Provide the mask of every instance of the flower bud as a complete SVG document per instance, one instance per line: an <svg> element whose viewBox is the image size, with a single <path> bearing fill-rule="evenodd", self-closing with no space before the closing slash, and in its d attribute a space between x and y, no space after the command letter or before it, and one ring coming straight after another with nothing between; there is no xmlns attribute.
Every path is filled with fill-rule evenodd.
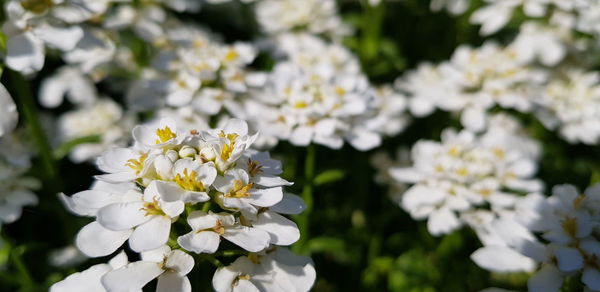
<svg viewBox="0 0 600 292"><path fill-rule="evenodd" d="M170 161L174 163L176 161L179 159L179 155L176 151L172 150L168 150L165 155Z"/></svg>
<svg viewBox="0 0 600 292"><path fill-rule="evenodd" d="M200 150L200 154L203 159L207 161L213 161L216 159L216 155L212 147L204 147Z"/></svg>
<svg viewBox="0 0 600 292"><path fill-rule="evenodd" d="M181 158L188 157L194 157L197 153L196 149L195 149L192 147L185 145L179 151L179 155Z"/></svg>

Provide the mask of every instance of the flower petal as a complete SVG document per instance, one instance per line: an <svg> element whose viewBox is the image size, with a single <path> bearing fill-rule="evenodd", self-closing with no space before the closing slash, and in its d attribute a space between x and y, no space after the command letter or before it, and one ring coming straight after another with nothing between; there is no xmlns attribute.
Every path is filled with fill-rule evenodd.
<svg viewBox="0 0 600 292"><path fill-rule="evenodd" d="M77 247L86 255L92 257L99 257L109 255L118 249L128 239L133 230L129 229L120 231L113 231L105 228L97 222L95 221L81 228L77 235L76 242Z"/></svg>
<svg viewBox="0 0 600 292"><path fill-rule="evenodd" d="M146 284L163 273L165 271L160 267L159 263L151 262L139 261L137 262L131 263L119 269L111 271L104 275L101 280L102 284L108 291L115 292L125 292L141 290Z"/></svg>
<svg viewBox="0 0 600 292"><path fill-rule="evenodd" d="M171 220L164 216L153 216L153 218L145 223L135 228L129 239L129 244L132 250L139 252L155 249L167 243L171 226Z"/></svg>
<svg viewBox="0 0 600 292"><path fill-rule="evenodd" d="M100 224L109 229L118 231L132 228L148 221L151 217L146 215L146 214L143 210L144 206L144 202L137 201L139 202L119 203L112 204L98 210L97 216L97 220Z"/></svg>

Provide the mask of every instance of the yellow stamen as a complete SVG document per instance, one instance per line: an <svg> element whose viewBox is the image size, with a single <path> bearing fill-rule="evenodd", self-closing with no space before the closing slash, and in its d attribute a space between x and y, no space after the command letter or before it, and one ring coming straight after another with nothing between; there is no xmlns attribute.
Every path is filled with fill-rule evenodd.
<svg viewBox="0 0 600 292"><path fill-rule="evenodd" d="M159 139L156 140L155 143L158 144L164 143L174 138L176 138L177 135L167 126L163 129L157 129L156 131L156 135L157 135Z"/></svg>
<svg viewBox="0 0 600 292"><path fill-rule="evenodd" d="M158 201L155 196L152 202L148 202L144 203L144 206L139 209L146 212L145 216L152 216L157 215L161 216L165 215L165 214L160 207Z"/></svg>
<svg viewBox="0 0 600 292"><path fill-rule="evenodd" d="M197 179L197 172L193 171L189 174L187 169L184 169L182 178L181 174L177 174L175 178L175 182L182 188L186 190L191 191L201 192L205 191L205 187L201 181Z"/></svg>
<svg viewBox="0 0 600 292"><path fill-rule="evenodd" d="M250 196L249 190L253 187L253 183L249 183L246 185L244 185L244 182L240 180L235 180L233 189L225 195L225 197L232 198L245 198Z"/></svg>
<svg viewBox="0 0 600 292"><path fill-rule="evenodd" d="M262 172L262 165L256 161L254 161L249 159L248 164L248 171L249 175L253 177Z"/></svg>
<svg viewBox="0 0 600 292"><path fill-rule="evenodd" d="M199 230L195 233L205 232L203 231L209 231L214 232L220 235L222 235L225 233L225 229L220 220L217 220L215 226L211 228Z"/></svg>
<svg viewBox="0 0 600 292"><path fill-rule="evenodd" d="M227 161L231 156L235 146L235 141L239 135L234 133L226 134L222 131L219 133L219 137L224 138L226 137L229 141L229 144L224 144L220 154L222 160Z"/></svg>
<svg viewBox="0 0 600 292"><path fill-rule="evenodd" d="M138 160L132 159L127 160L127 163L124 165L134 169L137 176L143 169L145 160L147 159L148 155L148 153L142 153L139 158Z"/></svg>
<svg viewBox="0 0 600 292"><path fill-rule="evenodd" d="M249 260L255 264L260 264L260 256L258 254L254 253L249 253L247 257L248 257Z"/></svg>

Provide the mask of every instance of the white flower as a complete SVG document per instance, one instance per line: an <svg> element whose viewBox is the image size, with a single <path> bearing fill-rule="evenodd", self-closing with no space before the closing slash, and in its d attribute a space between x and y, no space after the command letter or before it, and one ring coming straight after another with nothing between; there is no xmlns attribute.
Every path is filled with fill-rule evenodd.
<svg viewBox="0 0 600 292"><path fill-rule="evenodd" d="M260 207L270 207L282 200L283 194L281 187L275 187L263 189L255 187L254 183L250 182L250 178L247 172L241 169L233 169L227 171L223 177L218 177L214 184L215 188L221 193L218 196L218 201L223 208L240 210L255 215Z"/></svg>
<svg viewBox="0 0 600 292"><path fill-rule="evenodd" d="M49 262L51 266L58 267L71 267L79 264L86 260L88 257L83 254L75 245L69 245L63 248L51 251L48 257Z"/></svg>
<svg viewBox="0 0 600 292"><path fill-rule="evenodd" d="M582 194L572 185L560 185L553 188L553 195L546 198L538 194L531 194L519 202L514 218L531 231L541 233L541 237L548 242L544 245L537 244L530 238L515 239L514 233L515 227L495 228L498 232L502 233L503 238L513 238L511 245L521 254L528 257L541 264L540 269L530 278L528 283L529 291L537 292L546 291L551 292L560 290L566 276L581 275L581 280L589 290L599 290L600 286L598 265L600 252L600 242L597 235L600 218L598 207L600 200L600 185L591 186Z"/></svg>
<svg viewBox="0 0 600 292"><path fill-rule="evenodd" d="M538 58L543 65L552 66L563 60L567 52L567 46L562 42L566 42L569 38L568 32L561 31L540 25L534 22L528 22L521 25L518 35L511 45L511 46L517 53L524 63L530 62Z"/></svg>
<svg viewBox="0 0 600 292"><path fill-rule="evenodd" d="M135 251L145 251L157 248L167 243L171 226L171 221L175 219L184 211L184 204L182 201L166 202L161 199L160 191L154 181L144 191L143 197L141 194L137 200L123 203L114 203L98 209L97 218L98 223L109 230L120 231L133 230L129 238L130 247Z"/></svg>
<svg viewBox="0 0 600 292"><path fill-rule="evenodd" d="M161 194L163 200L170 202L182 201L187 203L207 202L210 198L207 193L217 176L217 171L213 163L200 164L200 162L189 159L179 159L170 167L171 173L166 172L166 175L161 175L161 178L174 180L172 182L156 181L157 187ZM184 156L197 154L193 148L182 148L179 155ZM164 156L159 156L155 161L155 165L158 165ZM171 163L168 159L164 162Z"/></svg>
<svg viewBox="0 0 600 292"><path fill-rule="evenodd" d="M597 144L600 140L600 80L599 75L595 72L587 72L580 70L569 70L563 74L559 74L549 82L544 92L542 92L539 101L540 107L537 113L540 119L546 127L553 129L557 128L562 136L571 143L581 142L587 144Z"/></svg>
<svg viewBox="0 0 600 292"><path fill-rule="evenodd" d="M45 2L40 5L33 3L12 0L6 2L4 6L8 16L6 21L3 26L3 30L8 38L6 45L7 50L6 63L8 67L24 74L30 74L40 70L44 66L45 49L45 45L64 51L68 51L74 48L77 43L83 36L83 30L77 26L69 26L69 23L82 21L84 19L70 19L71 14L66 14L60 13L62 8L68 8L72 4L68 1L60 1L56 3L50 2Z"/></svg>
<svg viewBox="0 0 600 292"><path fill-rule="evenodd" d="M0 137L4 136L11 132L15 128L18 121L18 115L17 108L11 96L4 86L0 83Z"/></svg>
<svg viewBox="0 0 600 292"><path fill-rule="evenodd" d="M187 274L193 269L194 263L194 259L186 253L180 250L172 250L167 246L163 246L157 249L148 251L142 253L142 260L128 264L118 269L113 270L105 274L101 280L103 285L108 292L115 292L138 291L149 282L158 277L157 292L191 292L192 290Z"/></svg>
<svg viewBox="0 0 600 292"><path fill-rule="evenodd" d="M49 292L71 292L76 291L99 292L107 292L101 282L101 278L110 271L121 268L129 263L128 262L127 256L124 251L122 251L110 260L108 264L97 264L81 272L78 272L70 275L63 280L54 284L50 288Z"/></svg>
<svg viewBox="0 0 600 292"><path fill-rule="evenodd" d="M534 93L546 79L545 72L524 64L514 47L501 47L494 43L488 42L479 48L473 49L466 46L462 46L456 49L450 61L443 63L436 67L427 64L420 66L416 73L409 73L406 78L398 80L396 84L399 90L406 92L409 97L409 107L416 116L424 116L430 114L436 108L447 111L460 113L461 124L472 131L481 131L485 129L488 121L488 110L496 106L513 109L523 112L529 112L533 107Z"/></svg>
<svg viewBox="0 0 600 292"><path fill-rule="evenodd" d="M172 251L165 244L174 244L169 238L175 238L182 249L197 253L215 253L219 248L221 237L251 252L263 252L266 261L273 264L268 277L276 276L282 283L289 282L307 291L314 281L314 269L304 264L298 267L297 261L278 260L282 264L274 264L270 259L275 256L273 245L291 245L299 239L300 233L295 223L280 214L299 214L307 207L299 196L283 193L282 187L292 184L281 178L281 163L271 158L268 153L248 150L258 135L248 135L248 126L244 120L232 119L222 122L223 126L210 130L194 128L181 129L174 119L164 118L135 128L132 133L136 141L133 147L110 149L97 160L98 168L109 173L97 176L98 180L90 190L81 192L69 197L60 195L69 210L77 215L95 217L95 221L83 227L77 235L76 245L86 256L95 257L111 254L127 241L133 251L142 252L142 261L133 263L108 273L101 280L107 291L136 291L158 276L158 291L190 291L191 287L186 275L193 266L190 256L179 250ZM174 223L181 222L185 218L193 230L185 235L176 234L180 228L171 228Z"/></svg>
<svg viewBox="0 0 600 292"><path fill-rule="evenodd" d="M413 184L402 197L401 206L410 213L413 218L418 219L428 218L428 230L435 235L449 233L463 224L456 214L476 209L484 203L489 203L492 211L500 211L514 206L516 196L507 189L538 191L543 187L539 181L530 179L536 171L537 148L532 140L518 134L518 129L511 128L512 123L507 123L504 116L493 117L489 131L479 136L465 130L457 133L447 128L442 134L442 143L420 140L412 149L413 167L393 168L390 171L391 176L400 182Z"/></svg>
<svg viewBox="0 0 600 292"><path fill-rule="evenodd" d="M459 15L464 13L468 9L470 4L470 0L432 0L430 5L431 11L439 11L445 8L447 10L451 13L455 15Z"/></svg>
<svg viewBox="0 0 600 292"><path fill-rule="evenodd" d="M75 68L69 67L62 67L58 72L44 80L40 88L39 98L40 102L44 107L51 108L55 108L62 104L65 95L69 101L74 104L90 104L97 99L96 89L92 80L84 76L82 72Z"/></svg>
<svg viewBox="0 0 600 292"><path fill-rule="evenodd" d="M201 211L195 211L189 215L187 221L192 228L191 232L178 238L178 244L187 250L199 253L214 253L219 247L220 238L222 237L251 252L257 252L262 250L268 246L270 238L268 233L259 229L245 226L238 222L230 213L208 213Z"/></svg>
<svg viewBox="0 0 600 292"><path fill-rule="evenodd" d="M335 44L329 44L318 38L307 34L284 34L277 38L279 48L286 54L287 60L278 63L269 75L262 89L253 91L252 99L246 100L244 105L247 109L247 118L251 120L254 128L259 130L267 138L261 142L273 144L280 140L287 140L298 146L305 146L312 143L321 144L334 149L342 148L345 140L361 151L372 149L380 144L383 127L376 119L383 111L381 103L385 102L383 98L376 98L365 76L360 73L360 67L357 60L347 49ZM402 114L395 110L388 118L392 119ZM253 112L260 112L262 115L254 115Z"/></svg>
<svg viewBox="0 0 600 292"><path fill-rule="evenodd" d="M255 9L258 21L266 32L273 34L289 32L295 29L303 29L312 34L326 34L335 37L339 37L349 33L350 29L347 25L343 23L337 12L336 2L331 0L308 0L300 2L289 0L265 0L258 2Z"/></svg>
<svg viewBox="0 0 600 292"><path fill-rule="evenodd" d="M96 143L82 143L73 148L70 154L70 158L75 162L80 162L97 158L98 156L111 147L120 146L124 146L127 141L128 135L125 134L133 127L134 117L130 114L124 113L118 103L106 98L102 98L88 105L84 105L77 109L64 114L59 118L60 138L61 142L67 142L79 138L94 136L98 136L100 142Z"/></svg>
<svg viewBox="0 0 600 292"><path fill-rule="evenodd" d="M212 283L215 290L219 292L242 291L309 291L313 284L315 279L315 271L310 259L294 255L288 250L284 248L276 248L278 249L266 251L266 254L251 254L247 257L240 257L230 265L219 269L214 274Z"/></svg>
<svg viewBox="0 0 600 292"><path fill-rule="evenodd" d="M30 160L29 146L15 136L18 132L15 132L0 138L0 225L14 222L20 218L24 207L37 205L38 198L33 191L40 188L40 183L37 179L25 175L31 165Z"/></svg>

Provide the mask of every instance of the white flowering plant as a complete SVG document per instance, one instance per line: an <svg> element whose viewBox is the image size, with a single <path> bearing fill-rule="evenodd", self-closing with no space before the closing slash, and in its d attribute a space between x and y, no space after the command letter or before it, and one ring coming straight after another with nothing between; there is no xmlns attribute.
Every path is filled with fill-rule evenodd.
<svg viewBox="0 0 600 292"><path fill-rule="evenodd" d="M1 0L0 7L0 291L100 292L285 291L522 291L545 292L600 291L600 58L600 3L595 0L302 0Z"/></svg>

